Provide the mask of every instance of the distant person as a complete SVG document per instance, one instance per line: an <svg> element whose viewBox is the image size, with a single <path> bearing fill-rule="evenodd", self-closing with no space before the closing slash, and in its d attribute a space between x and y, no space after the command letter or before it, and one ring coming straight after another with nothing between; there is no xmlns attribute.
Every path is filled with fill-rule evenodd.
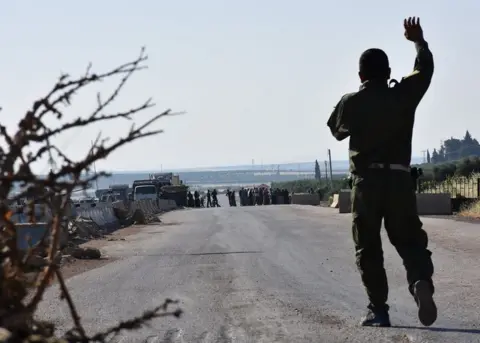
<svg viewBox="0 0 480 343"><path fill-rule="evenodd" d="M263 200L263 204L266 205L270 205L270 196L269 191L268 189L264 189Z"/></svg>
<svg viewBox="0 0 480 343"><path fill-rule="evenodd" d="M227 189L226 194L226 196L229 202L229 205L231 208L232 204L231 197L231 193L230 189Z"/></svg>
<svg viewBox="0 0 480 343"><path fill-rule="evenodd" d="M290 194L288 190L287 189L283 189L281 192L283 196L284 200L283 199L283 204L290 204L291 202ZM292 195L294 194L292 191Z"/></svg>
<svg viewBox="0 0 480 343"><path fill-rule="evenodd" d="M246 192L247 193L246 189L242 187L239 191L240 205L241 206L246 206L246 200L247 196Z"/></svg>
<svg viewBox="0 0 480 343"><path fill-rule="evenodd" d="M200 195L198 191L199 190L195 190L194 195L194 207L199 208L200 206Z"/></svg>
<svg viewBox="0 0 480 343"><path fill-rule="evenodd" d="M210 190L207 190L207 196L206 194L207 200L207 208L211 207L212 205L212 199L211 195Z"/></svg>
<svg viewBox="0 0 480 343"><path fill-rule="evenodd" d="M255 205L254 201L255 203L255 196L254 189L249 189L248 194L248 204L249 206L253 206Z"/></svg>
<svg viewBox="0 0 480 343"><path fill-rule="evenodd" d="M194 198L192 193L190 192L192 191L188 191L187 196L187 207L189 207L193 208L194 206Z"/></svg>
<svg viewBox="0 0 480 343"><path fill-rule="evenodd" d="M219 203L218 202L218 196L217 198L218 193L216 189L213 189L212 194L212 199L213 207L220 207Z"/></svg>
<svg viewBox="0 0 480 343"><path fill-rule="evenodd" d="M271 203L272 205L276 205L277 203L278 189L271 189Z"/></svg>

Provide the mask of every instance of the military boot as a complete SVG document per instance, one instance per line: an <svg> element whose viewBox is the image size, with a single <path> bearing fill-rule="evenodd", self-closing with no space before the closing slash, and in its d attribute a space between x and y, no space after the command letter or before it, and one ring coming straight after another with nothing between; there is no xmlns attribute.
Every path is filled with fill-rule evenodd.
<svg viewBox="0 0 480 343"><path fill-rule="evenodd" d="M388 304L381 307L375 307L369 304L367 314L362 318L361 322L361 326L376 327L390 327L391 325L388 311L389 309Z"/></svg>
<svg viewBox="0 0 480 343"><path fill-rule="evenodd" d="M437 317L437 308L433 298L432 288L429 282L422 280L415 282L413 288L414 298L417 304L418 308L418 317L421 323L425 326L430 326L436 321Z"/></svg>

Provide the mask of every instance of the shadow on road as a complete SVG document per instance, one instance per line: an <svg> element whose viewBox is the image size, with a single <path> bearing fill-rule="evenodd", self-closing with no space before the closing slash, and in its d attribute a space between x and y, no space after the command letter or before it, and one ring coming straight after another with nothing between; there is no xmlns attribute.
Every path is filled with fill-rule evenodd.
<svg viewBox="0 0 480 343"><path fill-rule="evenodd" d="M235 251L231 252L219 252L201 253L190 253L184 254L182 255L191 256L197 256L216 255L220 255L239 254L257 254L264 253L261 251Z"/></svg>
<svg viewBox="0 0 480 343"><path fill-rule="evenodd" d="M170 257L191 256L207 256L211 255L215 256L215 255L219 256L226 255L247 254L260 254L264 252L262 251L235 251L231 252L217 252L195 253L173 253L145 254L135 254L131 256L148 256L153 257L151 256L162 257ZM123 257L127 257L127 255L122 255Z"/></svg>
<svg viewBox="0 0 480 343"><path fill-rule="evenodd" d="M405 326L401 326L393 325L392 328L405 329L411 329L428 331L435 332L446 332L463 333L480 334L480 329L468 329L454 328L434 327L425 327Z"/></svg>

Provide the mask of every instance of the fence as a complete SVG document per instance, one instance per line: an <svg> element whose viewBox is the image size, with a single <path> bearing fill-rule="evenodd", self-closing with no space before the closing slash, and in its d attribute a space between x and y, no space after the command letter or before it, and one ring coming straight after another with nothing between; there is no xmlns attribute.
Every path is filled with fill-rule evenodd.
<svg viewBox="0 0 480 343"><path fill-rule="evenodd" d="M455 178L451 178L444 181L438 182L439 181L422 180L420 179L418 183L418 193L448 193L453 198L457 198L478 199L480 196L480 178L474 178L459 177Z"/></svg>
<svg viewBox="0 0 480 343"><path fill-rule="evenodd" d="M470 207L480 199L480 178L472 177L469 178L465 177L453 177L441 182L435 181L419 180L417 189L419 193L445 193L450 194L452 211L454 212L458 212Z"/></svg>

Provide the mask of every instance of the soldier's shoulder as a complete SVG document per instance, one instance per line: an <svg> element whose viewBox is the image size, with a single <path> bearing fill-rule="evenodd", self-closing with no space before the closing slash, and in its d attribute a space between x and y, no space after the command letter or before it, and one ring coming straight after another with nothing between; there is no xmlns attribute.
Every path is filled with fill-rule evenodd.
<svg viewBox="0 0 480 343"><path fill-rule="evenodd" d="M347 93L342 96L341 101L347 101L355 97L358 93L359 92L349 92L351 93Z"/></svg>
<svg viewBox="0 0 480 343"><path fill-rule="evenodd" d="M359 92L350 92L352 93L347 93L342 96L339 102L339 104L343 104L347 103L351 101L355 98L358 93Z"/></svg>
<svg viewBox="0 0 480 343"><path fill-rule="evenodd" d="M416 70L411 73L401 78L400 82L397 83L400 84L404 84L410 80L415 79L415 75L416 77L420 72L417 70Z"/></svg>

